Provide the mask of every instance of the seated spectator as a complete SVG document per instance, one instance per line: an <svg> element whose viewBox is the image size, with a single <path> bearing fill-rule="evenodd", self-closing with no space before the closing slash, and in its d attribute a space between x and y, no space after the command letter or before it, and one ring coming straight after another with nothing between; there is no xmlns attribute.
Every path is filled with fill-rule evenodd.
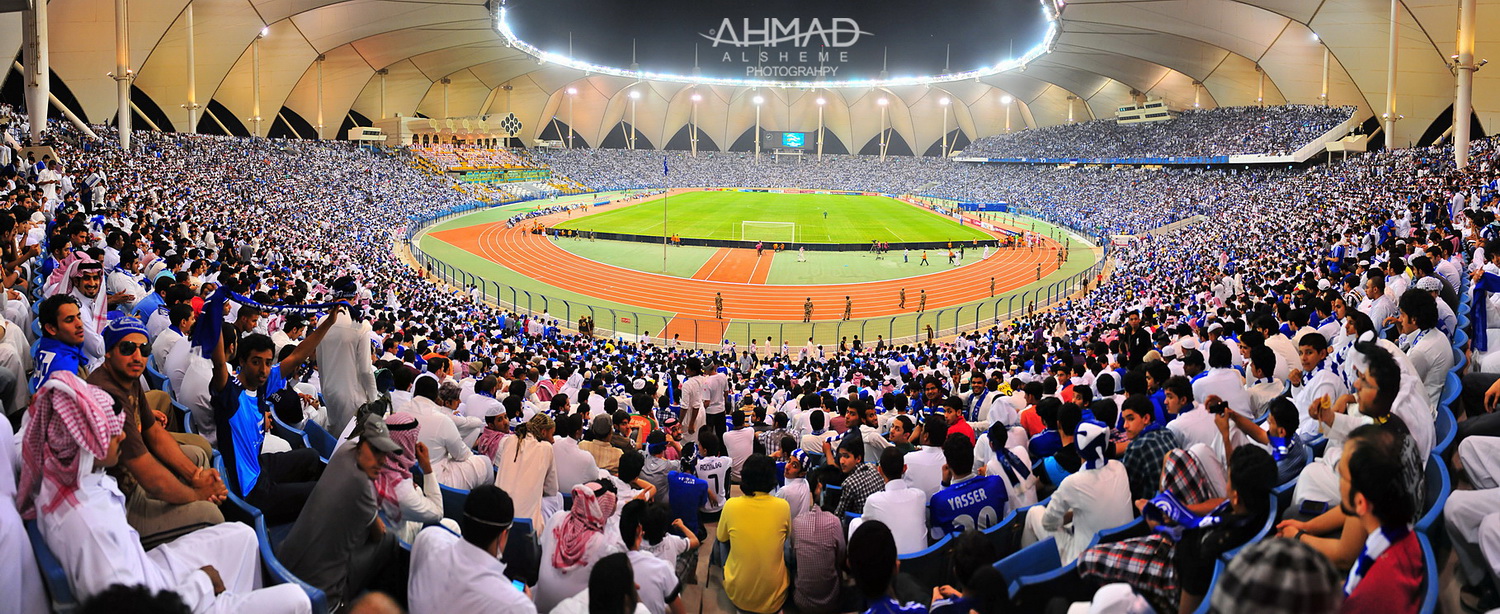
<svg viewBox="0 0 1500 614"><path fill-rule="evenodd" d="M34 369L30 384L32 391L38 390L54 371L64 371L83 376L89 375L84 370L88 360L83 351L84 331L77 300L67 294L58 294L46 298L40 305L38 318L43 334L33 354Z"/></svg>
<svg viewBox="0 0 1500 614"><path fill-rule="evenodd" d="M498 461L494 484L511 494L517 517L531 520L533 527L541 526L562 507L558 474L551 441L554 433L554 422L545 414L537 414L528 422L517 428L515 434L503 440L496 454Z"/></svg>
<svg viewBox="0 0 1500 614"><path fill-rule="evenodd" d="M1242 414L1228 414L1227 418L1239 432L1244 434L1253 444L1268 450L1278 465L1277 485L1281 485L1296 479L1311 458L1313 452L1296 432L1295 426L1289 428L1282 425L1299 423L1296 408L1289 399L1280 398L1270 404L1264 429ZM1211 397L1208 401L1213 402L1217 397Z"/></svg>
<svg viewBox="0 0 1500 614"><path fill-rule="evenodd" d="M943 454L943 447L947 439L947 419L939 413L928 417L924 423L918 427L917 434L921 444L905 457L904 479L912 486L920 489L930 498L942 488L943 470L946 460Z"/></svg>
<svg viewBox="0 0 1500 614"><path fill-rule="evenodd" d="M106 352L102 364L86 380L110 395L116 411L124 416L126 439L121 451L121 464L111 471L112 476L123 480L128 521L142 536L143 546L155 546L193 529L223 522L223 516L217 506L224 501L227 491L218 472L210 468L210 453L201 445L181 445L151 409L141 382L150 350L144 325L134 316L123 316L111 322L103 331Z"/></svg>
<svg viewBox="0 0 1500 614"><path fill-rule="evenodd" d="M460 398L462 393L460 385L454 380L450 378L440 382L437 397L435 401L440 413L450 418L454 423L458 430L460 438L464 443L472 448L485 427L485 419L481 416L467 416L459 411L461 404Z"/></svg>
<svg viewBox="0 0 1500 614"><path fill-rule="evenodd" d="M1262 346L1251 351L1249 371L1253 379L1245 386L1250 397L1251 417L1256 418L1262 415L1273 400L1283 396L1286 391L1285 381L1273 377L1277 356L1274 351Z"/></svg>
<svg viewBox="0 0 1500 614"><path fill-rule="evenodd" d="M931 498L927 508L933 536L935 540L946 534L987 529L1006 515L1008 500L1004 483L1000 477L993 475L981 475L973 473L973 449L957 437L945 441L943 452L946 460L943 470L944 483L948 485Z"/></svg>
<svg viewBox="0 0 1500 614"><path fill-rule="evenodd" d="M1077 439L1080 457L1084 460L1082 469L1063 480L1044 507L1032 507L1026 516L1022 539L1023 546L1032 544L1046 537L1055 537L1061 560L1065 564L1075 559L1087 546L1097 532L1125 524L1133 517L1127 474L1122 463L1105 458L1106 428L1093 423L1083 423L1077 428Z"/></svg>
<svg viewBox="0 0 1500 614"><path fill-rule="evenodd" d="M984 464L984 475L1000 477L1003 481L1007 495L1009 509L1015 510L1037 503L1037 476L1032 472L1030 458L1024 446L1015 446L1008 449L1002 447L1006 444L1005 437L1010 429L1000 422L991 425L987 435L992 457Z"/></svg>
<svg viewBox="0 0 1500 614"><path fill-rule="evenodd" d="M612 416L601 415L595 417L589 427L584 441L579 444L579 448L593 457L597 467L612 474L617 472L619 459L622 454L620 449L611 445L610 440L613 430Z"/></svg>
<svg viewBox="0 0 1500 614"><path fill-rule="evenodd" d="M775 485L775 464L768 456L757 454L746 460L741 487L743 494L726 502L717 527L717 539L728 544L729 552L724 569L724 591L729 600L739 609L762 614L774 613L782 609L790 584L783 555L785 543L791 531L790 509L786 501L769 495Z"/></svg>
<svg viewBox="0 0 1500 614"><path fill-rule="evenodd" d="M963 415L963 400L955 396L946 398L943 402L944 415L948 422L948 436L963 435L968 441L970 446L975 445L978 437Z"/></svg>
<svg viewBox="0 0 1500 614"><path fill-rule="evenodd" d="M485 421L485 427L475 440L474 449L477 453L489 459L498 467L497 454L500 446L504 439L512 434L509 418L502 405L499 404L485 408L487 415L481 416Z"/></svg>
<svg viewBox="0 0 1500 614"><path fill-rule="evenodd" d="M667 432L658 429L653 431L646 437L644 449L647 455L639 477L654 488L656 500L665 502L669 495L667 486L669 473L674 470L674 463L664 458L669 445Z"/></svg>
<svg viewBox="0 0 1500 614"><path fill-rule="evenodd" d="M63 371L49 378L30 408L29 428L23 440L19 507L24 515L35 517L44 540L59 561L77 598L86 600L116 584L143 585L150 591L175 591L193 611L311 612L307 596L295 584L258 589L260 568L256 535L246 524L226 523L204 528L153 549L150 555L141 547L137 533L127 523L123 496L105 470L118 464L124 439L124 416L114 411L108 394Z"/></svg>
<svg viewBox="0 0 1500 614"><path fill-rule="evenodd" d="M674 566L679 578L687 578L689 573L696 573L697 550L700 544L699 538L682 520L673 518L671 509L668 505L659 502L652 504L648 507L642 522L643 539L641 545L641 549Z"/></svg>
<svg viewBox="0 0 1500 614"><path fill-rule="evenodd" d="M324 469L322 460L312 448L265 454L261 450L276 402L294 402L297 395L273 396L287 388L287 381L281 376L307 357L336 317L331 314L309 340L302 342L294 355L278 363L273 363L271 340L264 335L252 334L239 341L236 352L238 366L236 378L230 379L225 365L223 340L213 352L214 369L210 389L214 391L211 412L219 435L217 445L225 464L227 486L263 512L269 525L285 524L297 519Z"/></svg>
<svg viewBox="0 0 1500 614"><path fill-rule="evenodd" d="M791 538L793 555L797 564L793 600L798 610L811 614L829 614L840 610L841 599L840 562L844 559L845 541L843 527L839 519L821 504L824 488L839 478L839 471L835 466L823 465L813 470L810 476L812 506L798 513L791 523Z"/></svg>
<svg viewBox="0 0 1500 614"><path fill-rule="evenodd" d="M850 535L848 546L847 569L853 577L857 589L868 605L864 612L868 614L925 613L927 608L918 603L896 601L893 590L899 564L897 551L893 535L885 525L879 522L868 522Z"/></svg>
<svg viewBox="0 0 1500 614"><path fill-rule="evenodd" d="M863 513L865 500L868 496L883 489L886 482L872 464L862 462L865 447L860 437L851 434L844 437L839 446L836 458L836 464L844 475L841 485L842 491L838 505L834 511L835 515L842 517L846 512Z"/></svg>
<svg viewBox="0 0 1500 614"><path fill-rule="evenodd" d="M1348 595L1340 612L1364 612L1382 609L1394 611L1414 611L1420 609L1424 589L1425 569L1424 558L1417 537L1410 526L1418 512L1410 496L1410 486L1399 477L1404 475L1400 437L1375 425L1364 425L1352 432L1339 467L1344 490L1339 507L1352 511L1368 536L1364 548L1345 585Z"/></svg>
<svg viewBox="0 0 1500 614"><path fill-rule="evenodd" d="M1127 471L1132 498L1137 500L1153 498L1158 492L1165 454L1179 447L1176 436L1173 432L1155 423L1155 411L1149 399L1144 396L1137 396L1126 399L1122 408L1122 416L1125 424L1126 440L1116 445L1116 450L1124 450L1119 456Z"/></svg>
<svg viewBox="0 0 1500 614"><path fill-rule="evenodd" d="M499 555L504 552L513 521L513 504L506 492L492 485L482 485L470 491L465 503L461 524L462 538L446 527L429 527L422 530L412 545L410 575L408 581L408 604L412 614L432 614L457 611L533 613L537 611L529 596L516 588L505 574L506 565Z"/></svg>
<svg viewBox="0 0 1500 614"><path fill-rule="evenodd" d="M787 501L790 509L791 518L794 522L798 515L811 508L811 488L806 478L811 468L811 460L805 451L798 449L792 451L785 463L783 474L785 483L776 490L775 495Z"/></svg>
<svg viewBox="0 0 1500 614"><path fill-rule="evenodd" d="M608 413L612 418L613 431L610 436L610 443L624 454L638 451L635 441L631 436L632 416L624 410L616 410ZM608 405L613 405L614 398L610 396Z"/></svg>
<svg viewBox="0 0 1500 614"><path fill-rule="evenodd" d="M556 420L553 444L555 466L557 471L559 492L571 492L573 486L602 479L607 473L597 465L593 456L581 448L583 424L581 417L575 414L560 415Z"/></svg>
<svg viewBox="0 0 1500 614"><path fill-rule="evenodd" d="M1055 485L1067 476L1078 471L1082 464L1079 456L1074 434L1083 419L1081 407L1073 403L1064 403L1057 408L1056 428L1059 447L1055 453L1043 460L1043 469L1038 477L1048 483ZM1044 399L1043 406L1047 405Z"/></svg>
<svg viewBox="0 0 1500 614"><path fill-rule="evenodd" d="M389 528L401 542L411 543L424 525L442 522L455 532L460 526L445 518L442 495L436 479L424 478L433 474L426 446L419 441L420 423L410 414L399 412L387 417L385 421L392 440L401 445L401 451L385 455L375 482L375 492L381 510L394 525ZM414 465L420 468L424 477L422 486L416 485L410 468Z"/></svg>
<svg viewBox="0 0 1500 614"><path fill-rule="evenodd" d="M410 403L400 410L410 413L421 423L422 442L427 445L436 477L442 484L456 489L467 490L491 480L493 464L489 458L473 454L472 449L464 440L450 410L437 404L440 385L436 377L429 373L418 377L413 384L413 395ZM449 403L457 403L456 387Z"/></svg>
<svg viewBox="0 0 1500 614"><path fill-rule="evenodd" d="M324 591L331 604L347 603L372 586L396 550L395 538L377 515L379 503L375 484L386 456L400 453L403 449L391 438L388 428L379 416L370 413L361 421L356 440L348 441L336 451L309 498L305 509L277 549L278 558L296 577Z"/></svg>
<svg viewBox="0 0 1500 614"><path fill-rule="evenodd" d="M902 477L904 472L904 455L896 448L888 448L882 452L877 468L885 482L884 490L872 494L866 499L863 516L853 521L850 526L853 531L856 522L879 521L887 525L895 536L899 553L906 554L926 549L928 542L927 506L928 498L924 492L908 485ZM948 481L956 482L961 478L955 476Z"/></svg>
<svg viewBox="0 0 1500 614"><path fill-rule="evenodd" d="M641 600L638 586L630 559L624 551L602 556L586 579L586 591L582 588L571 597L559 603L550 611L554 614L652 614Z"/></svg>
<svg viewBox="0 0 1500 614"><path fill-rule="evenodd" d="M755 431L747 424L745 412L741 411L733 411L730 416L731 424L730 430L722 435L723 444L732 463L730 468L729 477L732 482L739 482L740 471L745 461L754 453Z"/></svg>
<svg viewBox="0 0 1500 614"><path fill-rule="evenodd" d="M996 610L999 601L1008 601L1009 594L1004 591L1004 580L992 566L1001 558L991 539L978 531L966 531L953 538L949 555L949 569L953 584L941 585L933 589L932 612L937 613L965 614L971 610L985 612ZM991 583L1000 589L984 586Z"/></svg>
<svg viewBox="0 0 1500 614"><path fill-rule="evenodd" d="M1060 400L1048 397L1037 404L1036 412L1045 427L1043 431L1030 438L1027 445L1031 457L1042 459L1050 457L1058 452L1063 447L1057 422L1057 413L1062 404Z"/></svg>
<svg viewBox="0 0 1500 614"><path fill-rule="evenodd" d="M701 455L695 458L689 454L684 456L684 469L691 468L696 477L708 483L710 496L699 508L700 513L705 521L711 522L718 516L724 504L729 498L729 472L733 460L726 454L718 437L711 432L699 432L698 437L700 444L696 453Z"/></svg>
<svg viewBox="0 0 1500 614"><path fill-rule="evenodd" d="M619 519L619 531L632 567L640 603L652 614L684 614L685 610L681 595L682 584L675 571L675 561L671 563L663 561L650 552L643 550L643 526L649 503L643 500L632 500L623 507Z"/></svg>
<svg viewBox="0 0 1500 614"><path fill-rule="evenodd" d="M550 611L566 598L578 594L591 585L590 574L596 563L611 553L623 553L625 549L617 531L604 531L606 523L615 512L617 496L606 483L594 482L575 487L571 511L553 515L541 532L542 558L538 582L534 596L538 611Z"/></svg>

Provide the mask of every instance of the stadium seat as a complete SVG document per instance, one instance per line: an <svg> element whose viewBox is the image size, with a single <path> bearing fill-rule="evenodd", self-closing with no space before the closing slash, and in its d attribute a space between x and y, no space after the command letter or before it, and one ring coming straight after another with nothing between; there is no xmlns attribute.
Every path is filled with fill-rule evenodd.
<svg viewBox="0 0 1500 614"><path fill-rule="evenodd" d="M1253 537L1239 547L1230 550L1221 555L1221 560L1225 562L1231 561L1236 554L1247 545L1254 543L1263 539L1272 533L1280 517L1276 512L1279 499L1273 492L1270 500L1271 512L1268 516L1266 521Z"/></svg>
<svg viewBox="0 0 1500 614"><path fill-rule="evenodd" d="M995 563L994 567L1000 572L1003 579L1007 584L1009 593L1013 598L1020 588L1019 580L1024 577L1035 576L1061 567L1060 557L1055 539L1050 537L1025 547Z"/></svg>
<svg viewBox="0 0 1500 614"><path fill-rule="evenodd" d="M506 563L507 577L521 581L529 586L535 586L538 580L541 561L541 547L538 534L529 518L515 518L507 538L507 543L502 556Z"/></svg>
<svg viewBox="0 0 1500 614"><path fill-rule="evenodd" d="M279 417L272 413L272 423L271 428L272 434L280 437L288 442L294 450L309 447L308 438L304 431L291 426L282 421Z"/></svg>
<svg viewBox="0 0 1500 614"><path fill-rule="evenodd" d="M41 328L39 319L33 318L30 326L33 337L39 339L43 337L43 332Z"/></svg>
<svg viewBox="0 0 1500 614"><path fill-rule="evenodd" d="M1415 525L1418 532L1431 535L1442 516L1444 504L1451 493L1452 487L1450 476L1445 463L1440 456L1434 455L1429 457L1425 468L1423 510ZM1439 533L1442 527L1438 526Z"/></svg>
<svg viewBox="0 0 1500 614"><path fill-rule="evenodd" d="M262 564L265 572L264 577L265 585L270 586L288 583L296 584L305 592L312 603L312 614L327 614L328 610L327 598L322 590L299 579L286 568L275 555L274 548L280 541L277 537L284 538L286 534L275 535L266 527L264 517L258 514L254 517L254 527L257 535Z"/></svg>
<svg viewBox="0 0 1500 614"><path fill-rule="evenodd" d="M227 496L230 505L221 506L221 511L227 521L238 521L253 527L256 519L262 515L261 511L256 507L250 504L237 494L234 487L227 487ZM215 452L213 463L215 469L223 479L227 480L228 476L222 456Z"/></svg>
<svg viewBox="0 0 1500 614"><path fill-rule="evenodd" d="M196 426L193 424L191 410L174 399L171 403L172 408L178 415L184 432L197 434Z"/></svg>
<svg viewBox="0 0 1500 614"><path fill-rule="evenodd" d="M1328 444L1328 440L1326 436L1320 434L1307 441L1307 445L1314 451L1314 457L1320 457L1326 449Z"/></svg>
<svg viewBox="0 0 1500 614"><path fill-rule="evenodd" d="M1469 340L1469 336L1462 328L1456 331L1453 342L1454 347L1463 348L1467 346Z"/></svg>
<svg viewBox="0 0 1500 614"><path fill-rule="evenodd" d="M72 614L80 605L72 591L70 582L60 562L47 545L40 531L36 520L25 520L24 524L51 606L51 611L55 614Z"/></svg>
<svg viewBox="0 0 1500 614"><path fill-rule="evenodd" d="M1439 407L1450 407L1458 398L1462 389L1461 381L1455 373L1451 372L1446 374L1439 403Z"/></svg>
<svg viewBox="0 0 1500 614"><path fill-rule="evenodd" d="M444 509L444 517L458 521L462 519L463 511L469 492L470 491L457 489L444 485L440 485L441 492Z"/></svg>
<svg viewBox="0 0 1500 614"><path fill-rule="evenodd" d="M1433 453L1440 456L1444 455L1456 437L1457 424L1450 405L1443 405L1438 407L1437 412L1435 431L1436 439L1433 449Z"/></svg>
<svg viewBox="0 0 1500 614"><path fill-rule="evenodd" d="M1000 522L980 531L994 546L996 554L1002 558L1018 551L1026 513L1030 506L1019 509L1010 511Z"/></svg>
<svg viewBox="0 0 1500 614"><path fill-rule="evenodd" d="M900 556L899 561L900 572L912 578L925 594L930 592L936 586L951 583L951 571L949 567L949 553L954 535L950 533L926 549Z"/></svg>
<svg viewBox="0 0 1500 614"><path fill-rule="evenodd" d="M1204 594L1203 599L1199 607L1194 610L1194 614L1208 614L1212 611L1210 606L1211 598L1219 580L1226 568L1228 563L1221 559L1215 562L1214 572L1210 584L1209 590Z"/></svg>
<svg viewBox="0 0 1500 614"><path fill-rule="evenodd" d="M314 421L309 420L304 425L304 429L309 445L316 450L321 457L326 461L332 457L338 440Z"/></svg>
<svg viewBox="0 0 1500 614"><path fill-rule="evenodd" d="M1440 587L1440 568L1436 558L1434 547L1427 535L1419 532L1417 535L1423 556L1425 572L1424 585L1424 592L1421 606L1419 610L1420 614L1433 614L1437 612Z"/></svg>

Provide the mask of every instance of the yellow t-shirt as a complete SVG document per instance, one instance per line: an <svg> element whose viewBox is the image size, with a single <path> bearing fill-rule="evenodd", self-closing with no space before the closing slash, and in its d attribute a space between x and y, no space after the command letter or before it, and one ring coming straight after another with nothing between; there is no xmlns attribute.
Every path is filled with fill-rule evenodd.
<svg viewBox="0 0 1500 614"><path fill-rule="evenodd" d="M784 558L784 546L790 530L790 508L786 500L763 493L753 496L736 496L725 503L718 525L717 540L730 543L730 551L724 572L725 591L733 604L740 609L760 613L778 612L782 607L790 584Z"/></svg>

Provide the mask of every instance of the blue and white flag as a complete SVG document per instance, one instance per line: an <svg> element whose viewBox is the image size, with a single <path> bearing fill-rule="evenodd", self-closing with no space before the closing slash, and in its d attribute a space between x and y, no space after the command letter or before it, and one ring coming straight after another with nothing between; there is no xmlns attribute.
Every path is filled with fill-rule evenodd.
<svg viewBox="0 0 1500 614"><path fill-rule="evenodd" d="M663 159L663 173L664 177L668 175L668 164L667 159L665 156Z"/></svg>

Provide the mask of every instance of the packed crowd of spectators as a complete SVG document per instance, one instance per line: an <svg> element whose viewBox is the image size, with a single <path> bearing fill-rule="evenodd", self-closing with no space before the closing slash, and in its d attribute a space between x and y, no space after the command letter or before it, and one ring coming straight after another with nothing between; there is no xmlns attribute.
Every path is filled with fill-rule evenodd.
<svg viewBox="0 0 1500 614"><path fill-rule="evenodd" d="M1291 153L1349 119L1354 111L1353 107L1330 107L1314 105L1286 105L1266 107L1224 107L1200 110L1186 110L1174 119L1130 124L1122 124L1108 118L984 137L976 140L962 151L963 157L1006 158L1084 158L1195 157L1255 154L1280 155Z"/></svg>
<svg viewBox="0 0 1500 614"><path fill-rule="evenodd" d="M498 147L493 148L473 145L438 144L432 145L410 147L413 153L428 160L440 169L477 169L526 167L526 163L518 155L507 149Z"/></svg>
<svg viewBox="0 0 1500 614"><path fill-rule="evenodd" d="M575 149L551 151L541 155L551 167L595 189L658 189L662 187L771 187L882 192L890 194L919 194L975 203L1005 203L1034 217L1064 225L1094 237L1140 233L1193 216L1209 214L1242 199L1251 188L1289 175L1285 170L1214 170L1171 168L1121 170L1108 168L1029 165L973 164L935 158L826 155L821 161L811 158L794 163L753 162L754 154L738 152L689 155L685 153L633 150ZM665 157L670 171L664 178L661 165Z"/></svg>
<svg viewBox="0 0 1500 614"><path fill-rule="evenodd" d="M1052 550L1091 591L1048 595L1065 600L1119 600L1134 608L1190 611L1206 597L1218 611L1271 604L1273 611L1414 610L1427 591L1415 517L1445 503L1425 497L1424 468L1441 457L1444 382L1466 354L1464 421L1453 449L1476 490L1446 523L1471 593L1493 581L1500 529L1489 459L1499 450L1483 324L1462 306L1499 323L1500 227L1495 218L1495 142L1476 142L1470 169L1456 171L1445 149L1401 149L1298 171L1029 170L847 155L799 165L752 165L740 154L673 158L671 185L759 185L908 193L932 181L956 191L1013 189L1079 226L1108 234L1203 214L1203 221L1116 250L1113 274L1063 306L940 343L893 346L881 338L832 351L775 340L705 352L629 338L568 334L546 315L509 313L417 276L395 256L394 238L410 216L461 204L447 180L417 171L405 160L340 144L139 133L135 153L54 126L59 161L11 159L2 173L0 395L7 417L0 490L18 505L0 505L0 540L23 553L0 562L0 599L9 611L45 611L45 596L19 518L32 519L81 600L155 599L195 611L310 611L310 594L288 584L262 588L255 533L282 535L271 553L336 607L387 595L411 611L682 612L702 541L723 542L721 595L740 611L1008 611L1016 568L993 564L1023 548ZM661 153L578 151L548 153L550 163L595 188L623 187L661 172ZM896 559L942 542L950 568L916 576ZM1231 560L1214 586L1213 561L1253 541ZM1296 478L1288 512L1268 502ZM1257 530L1278 518L1275 537Z"/></svg>

